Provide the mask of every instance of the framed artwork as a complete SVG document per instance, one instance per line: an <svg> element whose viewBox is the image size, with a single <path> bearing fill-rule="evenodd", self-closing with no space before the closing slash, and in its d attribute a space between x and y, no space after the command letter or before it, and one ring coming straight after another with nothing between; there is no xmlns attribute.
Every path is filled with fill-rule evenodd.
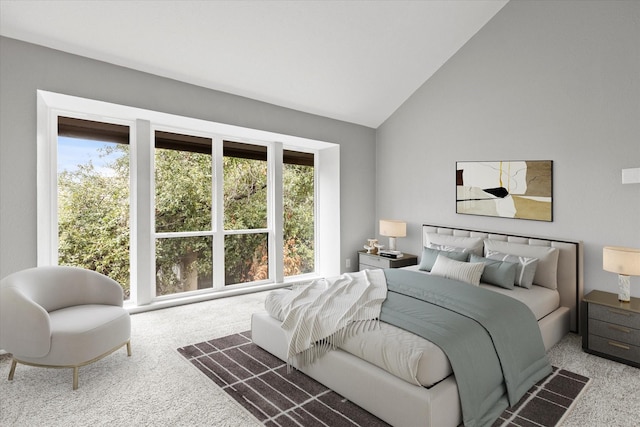
<svg viewBox="0 0 640 427"><path fill-rule="evenodd" d="M456 213L465 214L545 221L552 221L553 204L552 189L552 172L553 160L543 161L490 161L486 162L478 161L456 162Z"/></svg>

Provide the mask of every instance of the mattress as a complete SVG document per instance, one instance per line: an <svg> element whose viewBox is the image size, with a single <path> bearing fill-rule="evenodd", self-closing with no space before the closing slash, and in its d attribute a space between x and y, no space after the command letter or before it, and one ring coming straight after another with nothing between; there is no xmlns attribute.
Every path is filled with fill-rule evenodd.
<svg viewBox="0 0 640 427"><path fill-rule="evenodd" d="M372 330L365 331L349 337L339 346L342 350L371 363L399 378L412 384L430 387L452 374L452 369L448 359L440 348L426 339L409 332L380 321L380 327ZM528 305L538 320L555 310L559 305L559 296L557 291L535 285L530 289L518 288L511 290L481 283L481 287L510 296ZM270 293L265 302L265 307L271 316L279 320L283 319L282 307L279 303L280 298L286 290L278 290Z"/></svg>

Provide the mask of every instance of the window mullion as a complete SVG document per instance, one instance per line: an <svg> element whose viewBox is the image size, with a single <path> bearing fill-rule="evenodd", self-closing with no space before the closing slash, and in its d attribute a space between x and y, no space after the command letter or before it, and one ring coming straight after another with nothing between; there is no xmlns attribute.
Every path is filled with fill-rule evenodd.
<svg viewBox="0 0 640 427"><path fill-rule="evenodd" d="M277 142L272 145L270 153L268 165L268 187L270 190L268 193L269 237L269 271L273 272L271 278L277 283L282 283L284 280L284 272L283 211L283 147L282 143Z"/></svg>
<svg viewBox="0 0 640 427"><path fill-rule="evenodd" d="M49 108L39 95L38 100L37 169L37 237L38 241L37 254L37 266L43 266L56 265L58 256L57 181L57 114Z"/></svg>
<svg viewBox="0 0 640 427"><path fill-rule="evenodd" d="M132 296L139 306L151 303L155 296L155 253L154 224L155 224L153 200L154 191L153 164L153 137L150 121L137 119L135 129L135 144L132 140L133 151L131 160L133 168L131 176L132 184L132 223L131 228L132 244L132 265Z"/></svg>
<svg viewBox="0 0 640 427"><path fill-rule="evenodd" d="M224 202L223 149L223 139L218 136L214 136L212 146L212 155L213 159L212 164L212 185L213 195L212 199L213 235L213 289L219 289L224 288L225 284L224 241Z"/></svg>

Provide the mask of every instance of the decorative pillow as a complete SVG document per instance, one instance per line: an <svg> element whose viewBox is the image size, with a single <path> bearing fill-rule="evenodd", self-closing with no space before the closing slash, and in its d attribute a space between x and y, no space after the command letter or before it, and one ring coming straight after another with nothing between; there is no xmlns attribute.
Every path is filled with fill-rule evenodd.
<svg viewBox="0 0 640 427"><path fill-rule="evenodd" d="M420 264L418 268L425 271L431 271L438 255L442 254L447 257L459 261L467 261L468 254L463 252L453 251L443 251L431 248L424 247L422 253Z"/></svg>
<svg viewBox="0 0 640 427"><path fill-rule="evenodd" d="M483 239L481 238L457 236L434 233L427 233L427 247L434 247L434 245L438 245L456 248L457 251L472 252L479 256L483 256Z"/></svg>
<svg viewBox="0 0 640 427"><path fill-rule="evenodd" d="M495 285L507 289L513 289L514 287L517 269L517 263L494 260L471 254L469 262L473 263L482 262L486 264L481 277L481 282Z"/></svg>
<svg viewBox="0 0 640 427"><path fill-rule="evenodd" d="M533 258L521 256L507 254L491 251L487 251L487 255L486 258L496 260L513 263L517 264L516 265L515 285L528 289L532 286L535 273L538 262L538 258Z"/></svg>
<svg viewBox="0 0 640 427"><path fill-rule="evenodd" d="M440 254L436 259L435 263L431 271L431 274L460 281L474 285L479 287L480 278L482 274L485 264L481 262L479 263L470 263L458 261L448 258L444 254Z"/></svg>
<svg viewBox="0 0 640 427"><path fill-rule="evenodd" d="M484 243L486 251L491 251L520 256L533 258L537 258L538 262L533 282L538 285L552 289L557 289L558 263L559 252L557 248L553 248L548 246L540 246L492 240L487 239Z"/></svg>

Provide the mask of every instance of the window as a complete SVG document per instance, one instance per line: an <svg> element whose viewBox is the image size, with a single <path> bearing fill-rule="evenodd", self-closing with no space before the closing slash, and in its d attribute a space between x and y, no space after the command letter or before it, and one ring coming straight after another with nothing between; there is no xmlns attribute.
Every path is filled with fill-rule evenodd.
<svg viewBox="0 0 640 427"><path fill-rule="evenodd" d="M46 92L38 90L38 265L70 264L101 271L121 283L128 299L128 306L137 310L209 299L224 291L221 295L272 288L291 281L339 274L339 147L334 144L232 126ZM67 160L69 154L82 156L75 164Z"/></svg>
<svg viewBox="0 0 640 427"><path fill-rule="evenodd" d="M81 267L100 272L119 282L123 287L125 299L130 297L130 265L129 260L130 238L129 145L129 127L121 125L69 118L60 116L58 120L57 180L58 184L57 198L58 234L58 264Z"/></svg>
<svg viewBox="0 0 640 427"><path fill-rule="evenodd" d="M315 217L314 213L315 199L314 182L315 184L314 157L313 153L302 153L285 149L283 159L283 207L284 273L285 277L314 272L315 266Z"/></svg>
<svg viewBox="0 0 640 427"><path fill-rule="evenodd" d="M155 131L154 173L155 179L155 231L156 235L155 258L156 274L155 272L156 296L161 296L209 288L213 287L212 264L213 239L211 235L212 229L212 139L160 131Z"/></svg>
<svg viewBox="0 0 640 427"><path fill-rule="evenodd" d="M224 209L224 228L225 232L224 243L225 285L230 285L270 279L269 262L269 230L268 197L270 189L268 182L268 159L267 146L234 142L225 140L223 144Z"/></svg>

